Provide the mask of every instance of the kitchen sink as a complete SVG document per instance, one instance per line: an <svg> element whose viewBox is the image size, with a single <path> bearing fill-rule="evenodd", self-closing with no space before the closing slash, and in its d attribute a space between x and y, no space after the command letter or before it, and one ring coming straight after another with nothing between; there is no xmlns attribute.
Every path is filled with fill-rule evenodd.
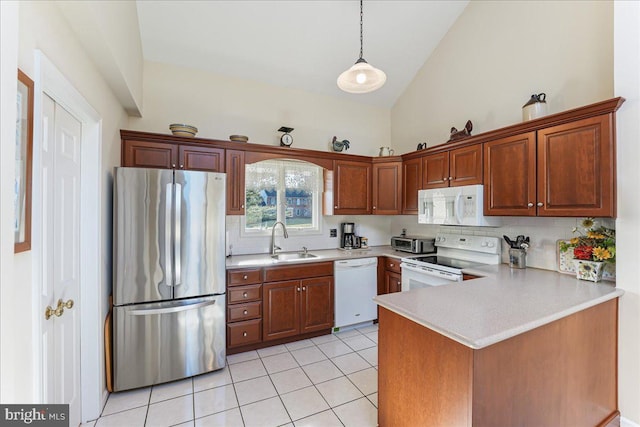
<svg viewBox="0 0 640 427"><path fill-rule="evenodd" d="M299 253L283 253L272 255L271 254L271 258L278 261L292 261L304 259L316 258L318 256L308 253L301 252Z"/></svg>

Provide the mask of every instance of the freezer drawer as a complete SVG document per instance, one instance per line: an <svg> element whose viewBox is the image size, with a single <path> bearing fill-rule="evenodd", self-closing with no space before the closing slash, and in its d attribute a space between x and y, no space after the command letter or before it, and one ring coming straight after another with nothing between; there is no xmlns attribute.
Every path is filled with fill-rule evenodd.
<svg viewBox="0 0 640 427"><path fill-rule="evenodd" d="M225 347L226 343L225 328L225 295L212 296L175 301L114 307L114 391L126 390L180 379L219 369L225 366Z"/></svg>

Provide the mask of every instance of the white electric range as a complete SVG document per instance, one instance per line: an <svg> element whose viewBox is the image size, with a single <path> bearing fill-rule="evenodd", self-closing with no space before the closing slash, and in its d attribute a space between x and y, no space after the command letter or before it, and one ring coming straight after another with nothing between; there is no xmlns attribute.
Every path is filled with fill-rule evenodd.
<svg viewBox="0 0 640 427"><path fill-rule="evenodd" d="M441 233L436 236L435 243L438 253L421 256L401 259L402 279L401 291L434 286L438 286L463 281L463 269L469 268L480 265L498 265L501 260L501 246L500 239L495 237Z"/></svg>

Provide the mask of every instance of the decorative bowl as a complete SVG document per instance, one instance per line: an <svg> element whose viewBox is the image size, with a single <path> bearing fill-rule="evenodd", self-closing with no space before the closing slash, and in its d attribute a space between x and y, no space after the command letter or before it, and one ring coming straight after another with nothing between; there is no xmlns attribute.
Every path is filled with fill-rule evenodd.
<svg viewBox="0 0 640 427"><path fill-rule="evenodd" d="M169 127L171 131L174 135L181 136L186 136L191 137L195 136L198 131L198 129L194 126L189 125L185 124L171 124Z"/></svg>
<svg viewBox="0 0 640 427"><path fill-rule="evenodd" d="M235 142L247 142L249 138L247 136L241 135L232 135L228 138L232 141Z"/></svg>

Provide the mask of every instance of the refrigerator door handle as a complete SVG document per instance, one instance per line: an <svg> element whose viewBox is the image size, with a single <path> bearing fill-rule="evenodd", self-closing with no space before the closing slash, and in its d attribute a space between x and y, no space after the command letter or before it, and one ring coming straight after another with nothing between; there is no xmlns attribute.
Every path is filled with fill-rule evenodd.
<svg viewBox="0 0 640 427"><path fill-rule="evenodd" d="M127 311L127 314L135 316L142 316L160 314L176 313L178 312L197 309L216 304L216 299L206 301L190 304L181 305L162 308L148 309L139 309L131 310Z"/></svg>
<svg viewBox="0 0 640 427"><path fill-rule="evenodd" d="M174 250L175 270L175 286L180 285L181 283L181 236L182 214L182 185L176 182L175 186L176 190L175 201L175 220L174 224L175 230Z"/></svg>
<svg viewBox="0 0 640 427"><path fill-rule="evenodd" d="M172 251L172 232L171 228L173 195L173 183L166 184L165 215L164 245L165 261L165 284L168 286L173 286L173 274Z"/></svg>

